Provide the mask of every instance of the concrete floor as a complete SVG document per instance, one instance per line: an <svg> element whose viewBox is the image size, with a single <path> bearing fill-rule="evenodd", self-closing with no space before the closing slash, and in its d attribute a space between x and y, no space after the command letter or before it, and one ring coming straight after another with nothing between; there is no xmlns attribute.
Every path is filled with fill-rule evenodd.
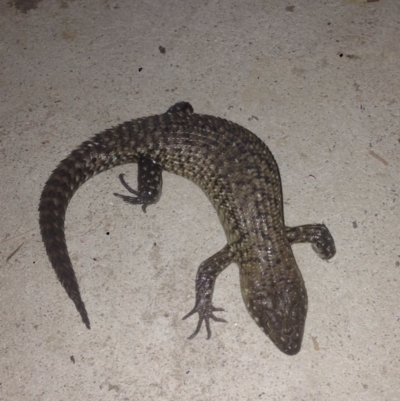
<svg viewBox="0 0 400 401"><path fill-rule="evenodd" d="M255 1L94 1L42 0L31 10L26 0L0 4L1 40L0 70L1 90L1 128L0 400L294 400L391 400L400 400L400 178L400 4L399 0ZM306 244L293 247L309 293L309 309L302 351L292 358L281 353L251 320L241 299L237 267L233 264L218 279L214 304L225 307L228 324L212 323L213 337L207 342L204 328L195 340L186 340L195 328L196 318L180 320L194 305L194 281L198 264L224 246L225 236L214 210L197 186L181 178L165 173L162 199L145 214L115 198L111 193L123 191L117 177L122 171L135 186L137 165L126 165L102 174L85 184L72 200L67 214L66 231L69 248L93 327L88 331L52 271L40 238L37 207L41 191L52 169L75 147L98 131L126 120L166 111L168 107L180 100L190 101L197 112L225 117L247 127L266 142L275 155L281 171L288 226L324 221L335 237L338 253L331 263L322 262Z"/></svg>

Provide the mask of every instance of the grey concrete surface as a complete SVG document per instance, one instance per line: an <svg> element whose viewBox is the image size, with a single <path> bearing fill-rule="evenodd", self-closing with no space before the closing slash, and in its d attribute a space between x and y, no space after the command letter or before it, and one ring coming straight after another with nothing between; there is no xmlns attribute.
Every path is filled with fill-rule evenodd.
<svg viewBox="0 0 400 401"><path fill-rule="evenodd" d="M1 152L0 301L0 400L200 400L336 401L345 400L400 400L400 174L400 4L399 0L197 1L66 1L13 1L0 3L1 40L0 71ZM199 188L181 178L165 173L162 199L145 214L115 198L111 193L123 191L117 177L122 171L135 186L137 166L128 164L90 179L75 195L67 212L66 231L69 248L93 328L87 330L51 269L40 238L37 209L41 190L52 169L75 147L95 133L125 120L162 112L181 99L191 102L196 112L221 116L245 126L267 142L280 165L288 226L324 221L335 237L338 253L331 263L322 262L306 244L293 247L309 293L309 309L302 351L292 358L280 353L249 317L241 299L237 266L231 265L216 282L215 305L224 307L227 324L212 323L213 337L207 342L204 328L196 339L188 341L197 319L180 320L194 305L194 281L198 265L224 245L225 237L215 212Z"/></svg>

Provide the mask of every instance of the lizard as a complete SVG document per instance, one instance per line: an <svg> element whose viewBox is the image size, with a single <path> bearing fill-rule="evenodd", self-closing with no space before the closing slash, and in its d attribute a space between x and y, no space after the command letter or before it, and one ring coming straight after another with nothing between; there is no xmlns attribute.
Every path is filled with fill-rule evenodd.
<svg viewBox="0 0 400 401"><path fill-rule="evenodd" d="M210 321L226 322L216 314L224 310L213 305L212 299L217 276L233 262L239 266L241 294L249 314L280 351L288 355L296 355L301 348L308 306L306 286L292 251L292 244L308 242L321 259L328 260L336 254L334 239L325 224L312 224L288 228L284 221L282 187L279 169L274 157L264 142L244 127L221 118L195 113L189 102L178 102L162 114L131 120L99 133L73 150L54 170L47 181L41 195L39 207L39 221L42 238L51 264L60 282L78 310L85 325L90 329L90 322L69 255L65 238L64 225L67 206L77 189L93 176L115 166L131 163L138 163L138 188L133 190L126 182L123 173L119 176L121 183L133 196L114 194L128 204L141 205L144 211L160 199L162 188L162 172L167 171L189 179L202 189L216 210L225 232L227 243L221 250L203 262L198 269L195 284L196 299L194 307L183 319L198 313L198 324L190 339L196 336L205 323L207 338L211 337Z"/></svg>

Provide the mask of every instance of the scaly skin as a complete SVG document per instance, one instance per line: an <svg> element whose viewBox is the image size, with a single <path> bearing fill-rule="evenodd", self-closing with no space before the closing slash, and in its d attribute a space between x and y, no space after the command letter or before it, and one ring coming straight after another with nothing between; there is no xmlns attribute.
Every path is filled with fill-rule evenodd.
<svg viewBox="0 0 400 401"><path fill-rule="evenodd" d="M200 265L196 281L196 306L184 318L199 313L199 324L190 339L198 333L204 320L209 338L211 333L209 320L224 321L213 314L223 309L212 306L212 297L217 275L233 262L239 266L242 296L250 315L281 351L289 355L295 354L300 350L307 311L307 294L303 279L292 253L291 244L298 242L310 242L315 250L322 259L330 259L335 253L334 241L325 225L312 225L290 228L284 225L281 183L278 167L269 149L258 137L239 125L213 116L194 114L190 104L182 102L171 107L166 113L130 121L96 135L90 140L83 143L58 165L46 183L41 196L39 208L41 234L51 263L61 283L76 306L86 326L90 328L89 318L80 294L79 288L68 252L64 232L64 221L68 203L77 189L91 177L115 166L128 163L139 163L139 185L137 191L133 190L120 178L125 188L137 196L132 197L116 194L128 203L141 204L144 211L147 205L157 202L161 193L161 170L171 172L191 180L203 190L217 211L227 237L227 245L219 252Z"/></svg>

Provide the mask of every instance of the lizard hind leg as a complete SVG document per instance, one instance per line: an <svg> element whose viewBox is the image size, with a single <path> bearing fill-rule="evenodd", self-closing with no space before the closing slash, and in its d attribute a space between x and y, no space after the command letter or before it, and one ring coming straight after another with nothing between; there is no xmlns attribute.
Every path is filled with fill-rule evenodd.
<svg viewBox="0 0 400 401"><path fill-rule="evenodd" d="M167 111L167 113L171 113L173 114L178 113L189 114L193 114L194 112L194 110L191 104L187 102L181 101L183 102L179 102L170 107Z"/></svg>
<svg viewBox="0 0 400 401"><path fill-rule="evenodd" d="M157 203L161 196L162 188L162 168L149 157L141 157L138 162L138 190L132 189L126 182L123 174L118 175L120 180L125 189L137 196L133 197L114 193L114 195L122 199L127 203L137 205L142 205L143 212L146 212L146 208L148 205Z"/></svg>

